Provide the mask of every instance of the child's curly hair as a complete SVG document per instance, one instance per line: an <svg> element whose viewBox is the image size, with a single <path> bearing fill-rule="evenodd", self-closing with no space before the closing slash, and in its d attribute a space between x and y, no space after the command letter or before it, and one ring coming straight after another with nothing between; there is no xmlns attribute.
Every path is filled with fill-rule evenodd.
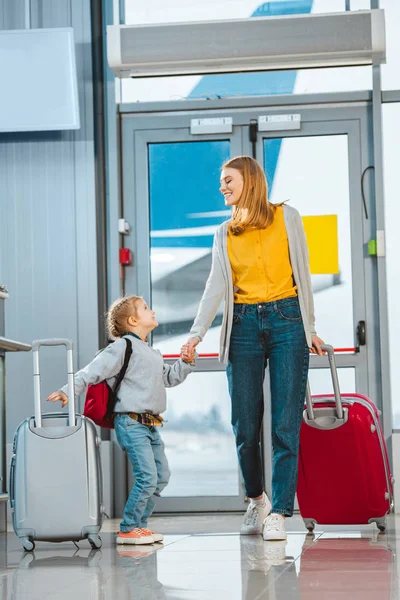
<svg viewBox="0 0 400 600"><path fill-rule="evenodd" d="M106 320L107 332L110 337L115 339L120 337L127 331L128 325L127 321L130 316L136 316L136 308L138 300L144 300L138 296L126 296L121 298L120 298L113 302L108 311Z"/></svg>

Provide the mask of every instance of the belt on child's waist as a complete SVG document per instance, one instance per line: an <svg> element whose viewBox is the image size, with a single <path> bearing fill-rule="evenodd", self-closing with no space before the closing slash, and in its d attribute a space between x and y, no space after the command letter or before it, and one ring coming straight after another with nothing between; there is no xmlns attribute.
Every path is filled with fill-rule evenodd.
<svg viewBox="0 0 400 600"><path fill-rule="evenodd" d="M139 422L144 425L149 426L163 426L163 420L164 422L163 416L149 413L138 413L128 412L127 415L131 418Z"/></svg>

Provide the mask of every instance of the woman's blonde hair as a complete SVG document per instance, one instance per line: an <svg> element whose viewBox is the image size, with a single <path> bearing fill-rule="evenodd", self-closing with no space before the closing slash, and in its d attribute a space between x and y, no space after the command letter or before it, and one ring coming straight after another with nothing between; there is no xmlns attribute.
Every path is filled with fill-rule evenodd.
<svg viewBox="0 0 400 600"><path fill-rule="evenodd" d="M137 304L139 300L143 300L143 298L136 296L125 296L114 301L108 310L106 322L108 335L113 338L119 338L128 330L128 317L137 315Z"/></svg>
<svg viewBox="0 0 400 600"><path fill-rule="evenodd" d="M232 168L238 170L241 174L243 178L243 190L237 205L233 206L232 217L229 225L229 229L234 235L238 235L242 233L247 229L264 229L271 225L274 219L275 207L268 200L268 188L266 178L262 167L258 161L248 156L239 156L228 160L223 164L222 169L227 168Z"/></svg>

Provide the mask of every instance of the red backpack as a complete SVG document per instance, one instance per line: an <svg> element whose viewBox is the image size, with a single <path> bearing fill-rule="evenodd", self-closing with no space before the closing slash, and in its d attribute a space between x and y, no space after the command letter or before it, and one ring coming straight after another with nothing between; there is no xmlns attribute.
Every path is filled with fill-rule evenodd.
<svg viewBox="0 0 400 600"><path fill-rule="evenodd" d="M111 389L105 380L97 384L89 385L87 389L83 414L90 419L97 425L103 428L114 429L113 418L113 413L117 397L117 392L124 377L127 369L132 352L132 344L130 339L126 338L126 348L123 366L117 377L113 389Z"/></svg>

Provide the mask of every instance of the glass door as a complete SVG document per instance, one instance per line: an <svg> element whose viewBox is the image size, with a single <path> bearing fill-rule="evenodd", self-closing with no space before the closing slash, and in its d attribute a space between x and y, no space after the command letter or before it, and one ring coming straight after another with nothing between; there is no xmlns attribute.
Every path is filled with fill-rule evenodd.
<svg viewBox="0 0 400 600"><path fill-rule="evenodd" d="M236 127L230 134L190 135L185 118L185 127L135 131L131 122L124 129L124 140L129 139L131 158L124 153L124 208L127 221L136 223L135 266L126 281L126 293L138 293L148 299L156 313L159 326L153 333L152 342L167 358L178 355L182 344L187 340L211 266L211 249L216 228L229 216L218 191L221 165L229 157L242 153L242 130ZM246 507L243 489L240 479L233 434L230 423L230 401L227 389L225 371L216 359L222 315L221 307L200 350L201 354L214 354L200 359L198 369L182 385L167 390L168 408L164 416L167 420L162 433L171 470L171 479L157 505L158 511L241 510ZM130 160L130 172L126 173L126 161Z"/></svg>
<svg viewBox="0 0 400 600"><path fill-rule="evenodd" d="M330 120L323 111L315 109L301 113L301 129L288 131L258 132L256 144L246 146L248 153L253 153L263 165L268 183L270 202L275 203L286 201L297 209L302 216L308 243L317 332L324 340L335 348L341 392L347 393L361 392L379 402L379 379L376 369L376 341L374 335L375 314L371 301L374 296L374 281L371 260L366 251L373 213L368 185L362 190L362 175L368 161L367 126L368 120L366 111L350 114L332 111ZM332 386L327 360L312 356L310 363L311 368L309 378L312 393L332 393ZM270 492L271 455L269 409L269 391L268 383L265 388L266 415L264 421L264 459L267 488Z"/></svg>
<svg viewBox="0 0 400 600"><path fill-rule="evenodd" d="M342 118L326 120L321 110L308 111L300 130L284 132L258 132L256 154L266 172L271 203L278 203L286 200L299 211L303 219L309 250L317 333L328 343L336 348L340 383L343 392L358 392L373 396L377 386L374 357L374 314L366 299L375 292L370 270L371 258L365 253L372 213L367 204L371 199L363 177L363 156L368 157L368 147L362 133L367 134L367 114L362 111L353 119L348 119L342 111ZM310 379L313 393L327 393L331 390L330 375L324 360L312 357ZM361 331L368 328L368 336Z"/></svg>
<svg viewBox="0 0 400 600"><path fill-rule="evenodd" d="M123 189L124 217L135 227L125 243L134 252L134 265L126 270L125 292L143 295L153 306L160 324L154 333L152 343L172 360L188 336L211 266L211 250L215 229L230 215L218 190L221 164L229 157L242 154L254 155L264 166L269 186L270 199L274 204L288 199L303 217L309 246L318 334L339 350L337 362L343 392L357 391L378 398L379 383L376 371L376 352L373 267L365 249L373 228L370 191L366 186L363 199L361 184L363 171L369 164L367 108L334 107L248 108L242 107L225 113L233 120L232 132L196 135L190 132L192 118L216 117L215 113L159 113L155 116L126 114L123 118ZM202 356L197 370L180 386L168 390L167 422L162 432L172 473L171 480L157 506L159 512L242 510L246 505L238 468L235 445L230 423L230 405L224 368L217 360L221 314L221 307L199 350ZM258 131L254 137L254 123L271 114L297 113L301 123L298 130ZM326 360L312 357L310 380L313 393L329 393L331 389ZM265 390L264 459L267 488L270 474L269 384L266 376ZM357 337L358 323L364 323L369 335ZM123 496L133 482L129 480Z"/></svg>
<svg viewBox="0 0 400 600"><path fill-rule="evenodd" d="M295 206L302 216L308 241L317 330L320 336L340 352L342 364L339 373L342 391L351 392L359 391L366 378L366 360L360 360L360 353L364 353L364 346L358 347L356 335L357 321L365 321L365 309L364 294L354 294L354 287L364 289L362 266L363 253L362 206L360 202L351 203L350 168L354 169L358 165L349 162L349 133L311 135L313 125L308 124L309 136L303 130L300 135L276 138L263 136L257 148L262 147L262 160L269 184L270 198L274 204L288 199L290 204ZM328 370L312 369L310 376L310 382L314 393L327 393L331 388ZM278 161L274 161L279 147ZM357 278L353 277L356 268ZM356 387L356 370L358 379Z"/></svg>

